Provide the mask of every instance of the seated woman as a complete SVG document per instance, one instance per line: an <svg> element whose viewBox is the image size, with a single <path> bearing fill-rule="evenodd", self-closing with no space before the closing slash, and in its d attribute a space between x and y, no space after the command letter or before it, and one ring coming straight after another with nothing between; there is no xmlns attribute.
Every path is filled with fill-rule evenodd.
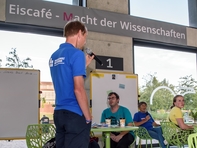
<svg viewBox="0 0 197 148"><path fill-rule="evenodd" d="M150 136L154 139L158 140L162 148L166 148L166 146L164 142L165 141L162 135L162 131L160 125L156 123L152 117L147 111L147 103L145 102L141 102L138 104L139 112L135 113L134 118L133 120L135 125L137 126L141 126L146 128Z"/></svg>
<svg viewBox="0 0 197 148"><path fill-rule="evenodd" d="M171 110L169 114L169 120L174 123L182 129L184 130L185 129L193 129L193 126L188 126L188 125L184 123L182 111L181 110L184 106L184 97L181 95L176 95L173 99L173 107L172 105Z"/></svg>

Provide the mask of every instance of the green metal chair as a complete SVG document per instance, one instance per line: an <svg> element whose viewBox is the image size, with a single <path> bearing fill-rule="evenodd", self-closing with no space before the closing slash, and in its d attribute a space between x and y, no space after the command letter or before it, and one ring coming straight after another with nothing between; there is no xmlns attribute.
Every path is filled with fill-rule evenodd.
<svg viewBox="0 0 197 148"><path fill-rule="evenodd" d="M53 124L35 124L31 125L28 125L26 132L26 143L28 148L42 148L46 142L55 137L55 128Z"/></svg>
<svg viewBox="0 0 197 148"><path fill-rule="evenodd" d="M192 133L194 134L190 134L188 138L188 147L191 148L196 148L197 146L197 133Z"/></svg>
<svg viewBox="0 0 197 148"><path fill-rule="evenodd" d="M133 143L130 144L129 148L132 148L134 144L135 146L136 144L136 140L137 138L136 131L134 131L134 137L135 135L134 139L135 138L133 142ZM134 122L132 122L132 126L135 126Z"/></svg>
<svg viewBox="0 0 197 148"><path fill-rule="evenodd" d="M167 147L169 147L169 145L173 145L178 147L180 148L184 147L183 148L185 147L183 146L188 144L187 138L188 140L188 136L192 133L193 133L193 130L183 130L177 126L172 122L160 122L162 129L163 135L165 139L168 143Z"/></svg>
<svg viewBox="0 0 197 148"><path fill-rule="evenodd" d="M136 142L136 136L137 138L136 134L135 137L133 138L135 138L133 142L133 143L130 144L129 148L132 148L133 146ZM134 131L134 133L135 133L135 132Z"/></svg>
<svg viewBox="0 0 197 148"><path fill-rule="evenodd" d="M151 146L151 148L152 148L152 139L153 139L149 134L146 128L145 128L141 126L140 125L138 130L135 131L137 132L135 132L138 137L139 137L138 148L141 146L141 140L146 140L146 148L147 148L148 144L147 146L148 142L147 144L148 140L150 140Z"/></svg>

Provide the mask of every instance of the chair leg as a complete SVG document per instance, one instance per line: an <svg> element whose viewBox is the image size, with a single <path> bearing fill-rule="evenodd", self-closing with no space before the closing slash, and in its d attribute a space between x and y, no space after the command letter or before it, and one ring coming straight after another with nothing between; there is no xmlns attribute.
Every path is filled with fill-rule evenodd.
<svg viewBox="0 0 197 148"><path fill-rule="evenodd" d="M138 146L138 148L140 147L141 148L141 139L139 139Z"/></svg>
<svg viewBox="0 0 197 148"><path fill-rule="evenodd" d="M147 142L148 142L146 138L146 147L147 148L148 144L147 146L148 143Z"/></svg>

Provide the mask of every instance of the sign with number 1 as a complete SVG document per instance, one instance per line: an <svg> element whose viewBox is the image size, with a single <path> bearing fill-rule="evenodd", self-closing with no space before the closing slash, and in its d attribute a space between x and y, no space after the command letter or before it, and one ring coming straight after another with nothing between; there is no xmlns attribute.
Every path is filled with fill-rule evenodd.
<svg viewBox="0 0 197 148"><path fill-rule="evenodd" d="M116 57L102 56L98 56L97 54L97 57L101 60L103 64L102 66L96 62L96 69L103 69L112 70L116 70L123 71L123 58Z"/></svg>

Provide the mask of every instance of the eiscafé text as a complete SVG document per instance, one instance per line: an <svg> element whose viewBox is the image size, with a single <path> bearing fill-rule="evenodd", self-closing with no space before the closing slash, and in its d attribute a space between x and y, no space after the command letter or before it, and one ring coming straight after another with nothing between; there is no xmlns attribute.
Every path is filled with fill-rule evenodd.
<svg viewBox="0 0 197 148"><path fill-rule="evenodd" d="M52 14L51 9L48 9L48 10L45 8L39 9L41 10L29 8L22 8L18 5L10 4L9 8L9 12L10 14L25 15L37 17L43 18L52 19Z"/></svg>

